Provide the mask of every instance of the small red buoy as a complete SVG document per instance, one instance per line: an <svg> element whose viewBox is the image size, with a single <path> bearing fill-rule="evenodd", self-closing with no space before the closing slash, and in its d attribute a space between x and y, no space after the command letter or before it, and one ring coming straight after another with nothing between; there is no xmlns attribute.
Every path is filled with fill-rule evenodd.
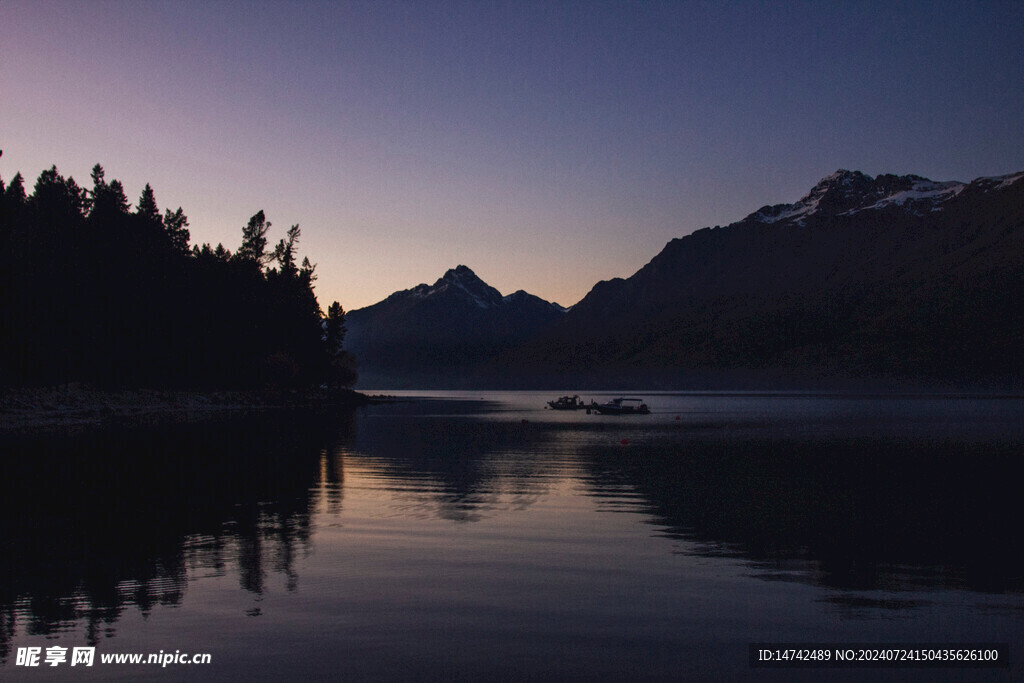
<svg viewBox="0 0 1024 683"><path fill-rule="evenodd" d="M677 421L680 421L681 419L681 417L677 415L674 419Z"/></svg>
<svg viewBox="0 0 1024 683"><path fill-rule="evenodd" d="M629 444L629 440L624 438L625 439L621 439L620 444L623 446L628 446Z"/></svg>

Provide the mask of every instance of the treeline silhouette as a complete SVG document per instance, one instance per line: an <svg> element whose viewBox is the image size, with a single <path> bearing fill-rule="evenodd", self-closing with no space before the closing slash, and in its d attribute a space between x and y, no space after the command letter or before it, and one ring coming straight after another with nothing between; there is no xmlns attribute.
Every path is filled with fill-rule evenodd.
<svg viewBox="0 0 1024 683"><path fill-rule="evenodd" d="M64 178L55 166L41 173L29 194L20 172L6 184L0 178L0 241L5 261L0 269L0 386L32 386L84 382L111 388L138 386L169 388L297 388L323 383L347 387L355 382L354 362L343 350L345 312L336 301L324 317L314 292L315 266L306 258L297 263L298 225L292 226L272 250L267 248L270 223L259 210L242 230L242 243L234 253L219 245L190 246L188 220L182 209L159 211L152 188L147 184L133 210L118 179L108 181L99 163L91 170L92 189L81 188L72 177Z"/></svg>

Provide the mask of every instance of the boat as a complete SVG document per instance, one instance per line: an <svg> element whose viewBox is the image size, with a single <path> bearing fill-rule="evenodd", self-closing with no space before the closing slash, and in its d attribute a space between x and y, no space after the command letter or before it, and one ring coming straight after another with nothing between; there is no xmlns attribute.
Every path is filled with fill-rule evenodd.
<svg viewBox="0 0 1024 683"><path fill-rule="evenodd" d="M627 398L621 397L602 404L592 404L592 408L601 414L614 415L645 414L649 414L650 410L643 400L638 398Z"/></svg>
<svg viewBox="0 0 1024 683"><path fill-rule="evenodd" d="M560 410L572 410L583 409L588 407L577 394L573 396L562 396L556 400L546 402L551 409Z"/></svg>

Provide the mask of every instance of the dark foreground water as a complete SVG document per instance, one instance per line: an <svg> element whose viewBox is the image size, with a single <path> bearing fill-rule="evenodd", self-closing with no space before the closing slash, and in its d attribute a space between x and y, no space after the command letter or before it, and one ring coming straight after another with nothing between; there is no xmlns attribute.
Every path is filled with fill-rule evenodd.
<svg viewBox="0 0 1024 683"><path fill-rule="evenodd" d="M1024 679L1024 546L1020 464L1024 451L1024 400L1010 398L753 395L646 395L654 414L620 418L543 410L548 394L454 394L372 407L341 415L271 414L225 422L83 431L0 441L0 679L178 679L513 680L773 679ZM748 644L765 641L830 643L1004 643L1009 645L1009 669L765 671L748 666ZM210 653L208 665L101 664L101 654ZM69 665L75 647L95 647L95 666ZM18 651L39 646L41 667L18 666ZM47 667L44 656L51 647L68 647L68 662Z"/></svg>

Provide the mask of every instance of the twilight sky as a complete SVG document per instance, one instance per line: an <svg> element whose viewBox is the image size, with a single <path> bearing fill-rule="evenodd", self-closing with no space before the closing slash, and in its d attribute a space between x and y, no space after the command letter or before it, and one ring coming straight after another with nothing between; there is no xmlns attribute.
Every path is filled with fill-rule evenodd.
<svg viewBox="0 0 1024 683"><path fill-rule="evenodd" d="M148 181L161 208L185 208L193 240L238 248L243 224L261 208L272 223L271 244L294 222L302 227L301 253L317 264L320 305L336 300L351 311L466 264L505 295L520 288L567 306L579 300L598 280L632 275L670 240L705 226L731 223L764 205L796 201L822 177L840 168L963 181L1024 170L1024 6L1023 2L727 2L415 1L395 2L90 1L0 0L0 178L23 172L29 185L50 164L87 186L94 162L123 183L133 204Z"/></svg>

